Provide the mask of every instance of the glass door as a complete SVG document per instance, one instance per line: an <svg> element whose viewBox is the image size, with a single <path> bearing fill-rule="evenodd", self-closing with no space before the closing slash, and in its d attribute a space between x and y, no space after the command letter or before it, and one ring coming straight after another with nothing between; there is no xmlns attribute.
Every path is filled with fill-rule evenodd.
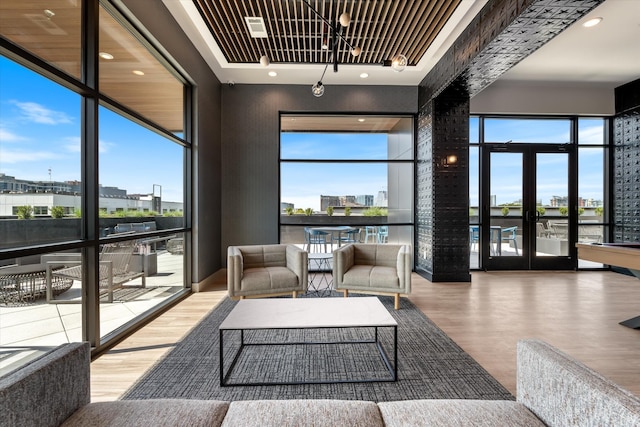
<svg viewBox="0 0 640 427"><path fill-rule="evenodd" d="M483 267L488 270L513 269L574 269L575 259L571 242L575 240L572 230L575 219L576 203L572 201L576 190L569 177L573 157L567 145L521 144L497 144L493 146L487 146L483 156L483 169L490 171L484 175L489 179L482 185L482 219L480 227Z"/></svg>

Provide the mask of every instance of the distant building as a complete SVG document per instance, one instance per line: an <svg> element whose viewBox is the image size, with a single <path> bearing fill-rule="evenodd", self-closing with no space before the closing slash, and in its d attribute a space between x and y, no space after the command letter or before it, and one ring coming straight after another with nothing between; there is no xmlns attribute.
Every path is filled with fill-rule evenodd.
<svg viewBox="0 0 640 427"><path fill-rule="evenodd" d="M335 196L321 195L320 198L320 210L322 211L326 211L326 208L330 206L337 207L342 206L341 201L339 196Z"/></svg>
<svg viewBox="0 0 640 427"><path fill-rule="evenodd" d="M32 206L34 216L51 216L51 207L58 206L63 207L65 215L73 215L76 211L81 209L81 183L77 181L61 182L47 182L22 180L0 173L0 216L7 217L16 215L19 206ZM152 194L142 194L128 195L126 190L115 187L99 187L99 208L102 212L110 214L121 211L134 210L144 212L149 212L153 211L162 214L170 212L183 211L183 202L177 202L161 201L161 213L157 208L158 204Z"/></svg>
<svg viewBox="0 0 640 427"><path fill-rule="evenodd" d="M375 206L380 207L388 207L388 194L386 190L382 190L378 192L378 195L376 199Z"/></svg>
<svg viewBox="0 0 640 427"><path fill-rule="evenodd" d="M356 202L361 205L369 207L374 205L374 196L372 195L360 195L356 196Z"/></svg>
<svg viewBox="0 0 640 427"><path fill-rule="evenodd" d="M554 207L567 206L568 206L568 197L566 196L552 196L550 200L550 206Z"/></svg>

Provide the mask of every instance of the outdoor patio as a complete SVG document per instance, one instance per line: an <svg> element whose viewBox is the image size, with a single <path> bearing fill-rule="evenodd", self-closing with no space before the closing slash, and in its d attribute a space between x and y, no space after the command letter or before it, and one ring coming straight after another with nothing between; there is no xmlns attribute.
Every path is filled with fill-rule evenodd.
<svg viewBox="0 0 640 427"><path fill-rule="evenodd" d="M18 306L0 305L0 375L23 363L25 358L35 357L62 343L81 341L82 309L80 302L80 282L74 281L73 287L56 297L57 300L75 301L79 303L47 303L44 297L30 303ZM158 270L156 274L146 277L146 288L140 288L140 279L135 280L114 291L114 303L101 302L106 300L106 296L101 296L100 313L100 329L103 336L112 332L129 321L159 304L183 288L183 257L164 251L158 251Z"/></svg>

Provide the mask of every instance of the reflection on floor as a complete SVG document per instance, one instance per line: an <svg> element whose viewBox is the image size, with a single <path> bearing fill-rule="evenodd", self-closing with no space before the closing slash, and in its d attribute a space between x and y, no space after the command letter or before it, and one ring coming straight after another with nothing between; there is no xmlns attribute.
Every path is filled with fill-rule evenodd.
<svg viewBox="0 0 640 427"><path fill-rule="evenodd" d="M63 343L82 340L82 305L73 303L48 304L45 299L40 299L26 305L12 307L0 305L0 376L28 360L36 357ZM183 257L160 251L158 255L158 273L146 278L146 288L140 288L140 278L114 291L114 303L106 303L106 295L101 297L100 314L100 329L103 336L115 330L127 322L152 308L183 289ZM75 282L71 289L58 296L57 300L80 301L80 282Z"/></svg>
<svg viewBox="0 0 640 427"><path fill-rule="evenodd" d="M492 252L492 256L511 257L524 255L523 251L520 247L517 254L513 243L502 243L499 255L495 255L495 244ZM480 259L479 246L477 243L470 246L470 270L476 270L480 269ZM598 269L603 268L603 264L578 259L578 268L583 269ZM539 257L550 256L558 256L558 254L547 253L538 251L535 255Z"/></svg>

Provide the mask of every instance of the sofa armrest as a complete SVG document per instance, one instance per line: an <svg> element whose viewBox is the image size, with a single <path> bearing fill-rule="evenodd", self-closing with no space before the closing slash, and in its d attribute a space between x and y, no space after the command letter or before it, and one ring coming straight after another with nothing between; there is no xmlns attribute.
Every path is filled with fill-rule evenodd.
<svg viewBox="0 0 640 427"><path fill-rule="evenodd" d="M298 284L306 288L308 279L308 253L302 249L294 245L286 245L286 266L295 273L299 280Z"/></svg>
<svg viewBox="0 0 640 427"><path fill-rule="evenodd" d="M90 347L88 342L63 344L41 357L0 378L0 425L40 427L58 426L76 411L90 402Z"/></svg>
<svg viewBox="0 0 640 427"><path fill-rule="evenodd" d="M517 347L517 400L523 404L546 424L552 426L570 426L585 425L636 426L640 425L640 399L581 363L550 345L538 340L520 340Z"/></svg>
<svg viewBox="0 0 640 427"><path fill-rule="evenodd" d="M243 274L243 260L242 253L237 246L228 246L227 273L228 292L230 297L234 297L238 291L239 293Z"/></svg>
<svg viewBox="0 0 640 427"><path fill-rule="evenodd" d="M354 264L355 260L355 247L353 244L349 244L341 247L333 251L333 269L332 273L335 289L340 288L343 283L344 275Z"/></svg>
<svg viewBox="0 0 640 427"><path fill-rule="evenodd" d="M400 288L404 290L403 292L407 294L411 293L411 249L411 245L402 245L398 252L396 269L399 278L399 282Z"/></svg>

